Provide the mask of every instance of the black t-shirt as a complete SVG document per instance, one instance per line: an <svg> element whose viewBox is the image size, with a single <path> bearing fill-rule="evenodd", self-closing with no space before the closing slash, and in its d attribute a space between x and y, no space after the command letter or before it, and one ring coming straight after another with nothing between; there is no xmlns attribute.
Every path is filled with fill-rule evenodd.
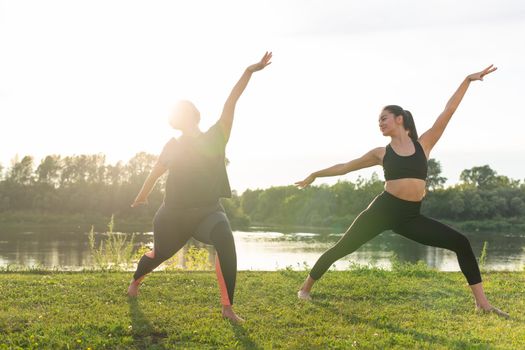
<svg viewBox="0 0 525 350"><path fill-rule="evenodd" d="M219 122L204 133L194 138L189 138L182 137L178 139L173 138L166 144L159 158L159 162L169 169L168 179L166 183L165 206L172 208L196 208L216 203L220 197L231 197L231 191L225 165L225 148L227 140Z"/></svg>

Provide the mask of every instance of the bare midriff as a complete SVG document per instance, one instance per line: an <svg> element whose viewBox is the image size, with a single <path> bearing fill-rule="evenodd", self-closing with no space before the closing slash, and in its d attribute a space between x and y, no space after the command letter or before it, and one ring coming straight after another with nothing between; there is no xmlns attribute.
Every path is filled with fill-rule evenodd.
<svg viewBox="0 0 525 350"><path fill-rule="evenodd" d="M424 180L413 178L405 178L401 179L389 180L385 182L385 191L402 200L417 202L422 201L425 196L426 192L425 190L426 186L426 182Z"/></svg>

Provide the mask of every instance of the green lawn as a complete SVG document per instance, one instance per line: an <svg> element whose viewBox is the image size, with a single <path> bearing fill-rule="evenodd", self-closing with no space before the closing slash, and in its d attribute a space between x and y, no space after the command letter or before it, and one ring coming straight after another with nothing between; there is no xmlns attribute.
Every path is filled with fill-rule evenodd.
<svg viewBox="0 0 525 350"><path fill-rule="evenodd" d="M138 299L129 300L125 293L131 274L119 272L6 272L0 273L0 349L38 348L59 349L176 349L184 348L311 349L413 349L525 349L525 272L484 273L486 291L493 304L509 312L512 320L503 320L494 315L480 315L475 313L469 289L460 273L436 272L417 265L408 265L392 271L359 268L342 272L329 271L315 288L312 302L297 301L295 292L307 273L285 270L274 272L239 272L235 308L247 321L239 327L221 319L218 288L213 272L156 272L147 278Z"/></svg>

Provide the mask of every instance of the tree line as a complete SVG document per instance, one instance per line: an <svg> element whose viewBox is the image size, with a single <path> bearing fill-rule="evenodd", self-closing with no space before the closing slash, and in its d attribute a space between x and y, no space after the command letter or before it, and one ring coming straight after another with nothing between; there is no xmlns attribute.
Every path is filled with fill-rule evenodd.
<svg viewBox="0 0 525 350"><path fill-rule="evenodd" d="M88 213L109 216L113 214L119 220L143 218L148 224L162 201L165 177L161 178L149 197L149 205L133 209L130 205L158 157L141 151L125 163L107 164L103 154L67 156L53 155L45 156L37 166L32 156L25 156L21 159L15 158L10 167L5 168L0 165L0 213L26 211L39 215ZM355 182L341 181L331 186L326 185L312 186L301 190L293 186L281 186L246 191L240 195L234 192L233 197L222 201L234 227L239 228L252 225L303 226L330 227L344 229L383 189L383 181L374 173L369 179L359 178ZM500 175L487 165L479 166L463 170L460 175L460 183L445 188L446 177L441 176L441 165L437 160L429 159L428 193L422 208L423 213L435 218L456 221L500 219L519 221L525 217L525 182Z"/></svg>

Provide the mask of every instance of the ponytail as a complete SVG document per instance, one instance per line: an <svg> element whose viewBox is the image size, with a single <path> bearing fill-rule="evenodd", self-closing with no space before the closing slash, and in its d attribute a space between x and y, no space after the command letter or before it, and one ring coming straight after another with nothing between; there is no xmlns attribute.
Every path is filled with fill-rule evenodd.
<svg viewBox="0 0 525 350"><path fill-rule="evenodd" d="M418 140L418 136L414 120L412 115L410 111L404 109L403 114L403 122L405 129L409 131L408 135L413 140L411 141L415 142Z"/></svg>
<svg viewBox="0 0 525 350"><path fill-rule="evenodd" d="M388 105L383 108L383 110L387 110L396 116L403 116L403 125L406 131L408 129L408 135L414 143L418 140L418 136L414 120L412 115L410 111L404 109L397 105Z"/></svg>

